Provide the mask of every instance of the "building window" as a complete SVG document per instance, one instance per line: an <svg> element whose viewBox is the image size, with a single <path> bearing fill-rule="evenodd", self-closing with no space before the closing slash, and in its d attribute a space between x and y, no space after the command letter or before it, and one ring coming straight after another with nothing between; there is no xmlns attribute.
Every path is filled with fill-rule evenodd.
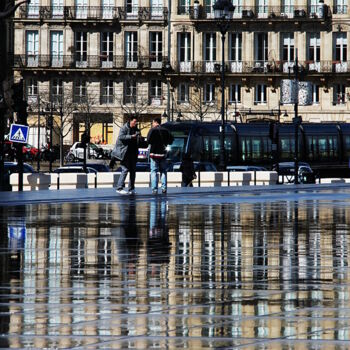
<svg viewBox="0 0 350 350"><path fill-rule="evenodd" d="M31 31L26 31L26 62L28 67L37 67L39 62L38 58L39 54L39 36L38 31L34 30L29 30Z"/></svg>
<svg viewBox="0 0 350 350"><path fill-rule="evenodd" d="M63 83L62 79L53 79L51 83L51 101L54 103L58 103L58 104L62 102L63 94Z"/></svg>
<svg viewBox="0 0 350 350"><path fill-rule="evenodd" d="M180 83L178 87L178 103L188 103L189 101L189 84L187 83Z"/></svg>
<svg viewBox="0 0 350 350"><path fill-rule="evenodd" d="M345 85L341 84L337 84L333 86L333 105L336 105L345 104L346 100L345 87Z"/></svg>
<svg viewBox="0 0 350 350"><path fill-rule="evenodd" d="M113 80L104 80L102 81L101 94L101 104L113 104L114 97Z"/></svg>
<svg viewBox="0 0 350 350"><path fill-rule="evenodd" d="M151 80L150 83L150 103L153 104L159 105L161 104L162 92L162 84L161 80L157 80L159 79L155 80Z"/></svg>
<svg viewBox="0 0 350 350"><path fill-rule="evenodd" d="M101 66L104 68L113 67L113 54L114 50L113 39L113 32L102 32L101 35Z"/></svg>
<svg viewBox="0 0 350 350"><path fill-rule="evenodd" d="M312 103L315 104L319 104L319 85L313 84L312 85Z"/></svg>
<svg viewBox="0 0 350 350"><path fill-rule="evenodd" d="M87 32L76 32L75 35L75 56L76 66L82 68L87 67Z"/></svg>
<svg viewBox="0 0 350 350"><path fill-rule="evenodd" d="M190 0L179 0L178 5L178 14L189 14L190 6Z"/></svg>
<svg viewBox="0 0 350 350"><path fill-rule="evenodd" d="M257 84L255 88L255 104L266 104L267 102L267 86L264 84Z"/></svg>
<svg viewBox="0 0 350 350"><path fill-rule="evenodd" d="M267 33L256 33L255 36L255 60L259 62L259 63L264 62L268 60L268 38Z"/></svg>
<svg viewBox="0 0 350 350"><path fill-rule="evenodd" d="M335 0L334 5L334 14L347 14L347 0Z"/></svg>
<svg viewBox="0 0 350 350"><path fill-rule="evenodd" d="M31 78L27 80L27 97L33 96L37 96L38 94L38 83L37 79L35 79Z"/></svg>
<svg viewBox="0 0 350 350"><path fill-rule="evenodd" d="M232 103L241 103L241 85L239 84L232 84L230 85L229 96L229 102Z"/></svg>
<svg viewBox="0 0 350 350"><path fill-rule="evenodd" d="M150 32L149 35L150 50L150 54L151 68L161 68L162 58L162 45L163 47L162 38L162 32ZM160 63L160 66L159 64L157 65L156 63Z"/></svg>
<svg viewBox="0 0 350 350"><path fill-rule="evenodd" d="M63 54L64 56L63 47L63 31L51 31L50 36L50 41L51 61L51 65L54 67L62 67L63 65Z"/></svg>
<svg viewBox="0 0 350 350"><path fill-rule="evenodd" d="M75 103L79 103L80 104L86 102L86 96L87 98L86 89L86 81L84 80L78 80L74 82L74 94L73 98Z"/></svg>
<svg viewBox="0 0 350 350"><path fill-rule="evenodd" d="M137 99L137 88L136 81L129 81L129 80L125 82L124 89L124 102L125 104L132 103L136 103Z"/></svg>
<svg viewBox="0 0 350 350"><path fill-rule="evenodd" d="M309 69L311 71L315 71L320 72L320 33L311 33L309 34L308 47L308 51Z"/></svg>
<svg viewBox="0 0 350 350"><path fill-rule="evenodd" d="M204 85L203 97L203 101L204 103L208 103L210 104L214 102L215 100L215 84L211 83Z"/></svg>
<svg viewBox="0 0 350 350"><path fill-rule="evenodd" d="M137 32L125 32L125 46L126 66L128 68L137 68L138 54L138 41Z"/></svg>

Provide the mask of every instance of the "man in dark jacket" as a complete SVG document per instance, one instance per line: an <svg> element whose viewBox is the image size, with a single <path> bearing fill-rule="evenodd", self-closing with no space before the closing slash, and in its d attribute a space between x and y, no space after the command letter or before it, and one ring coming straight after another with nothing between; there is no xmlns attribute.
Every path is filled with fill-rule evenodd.
<svg viewBox="0 0 350 350"><path fill-rule="evenodd" d="M150 146L150 157L151 179L152 194L157 194L158 190L158 172L162 173L161 174L161 181L162 193L167 193L167 181L166 176L167 166L166 157L167 153L166 146L173 142L173 137L169 131L161 126L161 122L160 118L155 118L152 122L152 127L147 136L147 141Z"/></svg>
<svg viewBox="0 0 350 350"><path fill-rule="evenodd" d="M122 171L118 181L117 188L117 192L121 194L135 194L135 186L134 188L136 173L136 166L138 155L138 138L141 134L137 126L138 121L136 117L132 116L134 117L130 117L129 121L121 127L117 141L115 146L112 152L112 156L120 160ZM125 185L125 179L129 171L130 176L128 188L128 192L124 189Z"/></svg>

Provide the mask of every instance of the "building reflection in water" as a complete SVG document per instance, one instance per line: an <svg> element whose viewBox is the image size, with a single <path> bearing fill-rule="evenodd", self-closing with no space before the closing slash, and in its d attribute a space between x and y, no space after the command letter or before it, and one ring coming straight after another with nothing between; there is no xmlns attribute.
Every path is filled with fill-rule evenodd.
<svg viewBox="0 0 350 350"><path fill-rule="evenodd" d="M234 347L287 349L308 348L347 349L349 339L349 240L350 208L346 205L313 201L301 202L210 205L172 205L164 201L155 199L146 204L133 201L122 203L43 205L1 209L1 347L24 348L63 347L130 348L173 348Z"/></svg>

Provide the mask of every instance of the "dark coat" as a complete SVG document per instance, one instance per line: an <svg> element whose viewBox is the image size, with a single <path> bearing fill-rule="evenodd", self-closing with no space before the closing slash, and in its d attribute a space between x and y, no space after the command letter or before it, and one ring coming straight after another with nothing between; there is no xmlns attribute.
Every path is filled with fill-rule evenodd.
<svg viewBox="0 0 350 350"><path fill-rule="evenodd" d="M154 155L154 158L160 157L166 155L166 146L172 144L173 140L173 137L171 133L165 128L161 126L157 126L149 130L147 137L147 141L150 146L150 155L151 159Z"/></svg>
<svg viewBox="0 0 350 350"><path fill-rule="evenodd" d="M128 153L131 157L135 157L137 160L138 152L138 142L137 137L132 137L132 135L136 133L140 134L138 127L131 128L129 122L126 122L120 129L119 135L115 146L112 152L112 156L120 160L124 160L126 154Z"/></svg>

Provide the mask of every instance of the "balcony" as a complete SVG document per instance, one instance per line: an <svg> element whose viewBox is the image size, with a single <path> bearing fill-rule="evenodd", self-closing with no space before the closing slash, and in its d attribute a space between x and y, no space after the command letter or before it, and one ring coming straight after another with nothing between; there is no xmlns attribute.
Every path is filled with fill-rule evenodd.
<svg viewBox="0 0 350 350"><path fill-rule="evenodd" d="M233 16L234 23L240 20L243 22L249 21L264 20L280 22L284 22L293 20L304 21L323 21L331 17L331 10L327 5L321 4L323 5L307 6L236 6ZM214 17L214 13L211 6L182 6L178 7L178 14L188 14L191 20L195 21L212 20Z"/></svg>
<svg viewBox="0 0 350 350"><path fill-rule="evenodd" d="M167 21L168 11L167 7L134 7L96 6L32 6L24 5L19 8L18 13L15 18L15 20L42 21L63 21L67 22L82 21L110 20L119 21L139 21L143 22L152 21Z"/></svg>
<svg viewBox="0 0 350 350"><path fill-rule="evenodd" d="M26 68L49 69L62 69L62 68L74 70L81 69L96 69L100 70L123 69L146 70L151 70L158 71L162 69L167 61L167 57L163 57L161 58L153 56L140 56L136 55L132 56L120 55L116 56L108 55L87 55L83 54L67 55L34 55L28 54L26 55L15 55L10 58L14 68L24 69Z"/></svg>
<svg viewBox="0 0 350 350"><path fill-rule="evenodd" d="M272 60L268 61L262 61L258 60L250 61L232 61L228 60L225 64L225 72L228 74L233 74L241 75L245 74L258 75L278 75L285 76L293 73L294 62L290 61L276 61ZM299 61L299 66L307 75L316 74L350 74L350 62L344 61L308 61ZM221 71L221 61L188 61L184 62L178 61L171 62L174 74L219 74Z"/></svg>

